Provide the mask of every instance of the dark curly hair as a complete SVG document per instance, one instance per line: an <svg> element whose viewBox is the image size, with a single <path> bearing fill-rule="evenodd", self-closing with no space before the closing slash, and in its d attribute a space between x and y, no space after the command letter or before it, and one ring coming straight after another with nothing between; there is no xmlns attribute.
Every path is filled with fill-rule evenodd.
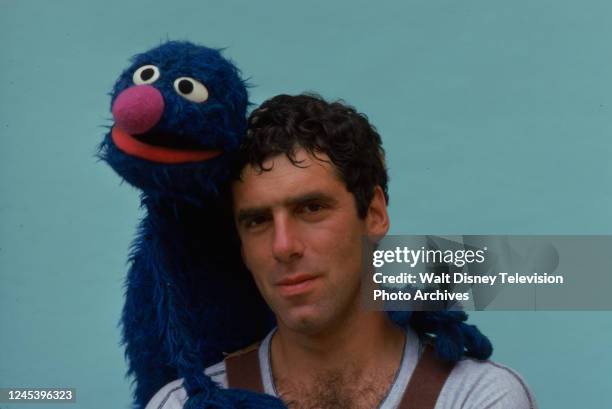
<svg viewBox="0 0 612 409"><path fill-rule="evenodd" d="M238 156L237 170L241 172L248 164L260 171L267 171L263 164L269 158L283 153L296 166L300 166L300 162L295 157L296 150L302 148L315 157L320 153L326 154L333 164L340 178L355 198L359 218L365 218L370 203L372 199L375 186L380 185L388 203L388 178L382 141L374 126L370 124L366 116L342 101L328 102L317 94L304 94L296 96L279 95L267 100L251 113L248 122L248 130Z"/></svg>

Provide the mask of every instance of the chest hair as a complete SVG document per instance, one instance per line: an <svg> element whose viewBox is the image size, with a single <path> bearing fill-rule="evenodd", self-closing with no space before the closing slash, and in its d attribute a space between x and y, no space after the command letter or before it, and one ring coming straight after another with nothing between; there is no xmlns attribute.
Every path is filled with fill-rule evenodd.
<svg viewBox="0 0 612 409"><path fill-rule="evenodd" d="M312 380L305 382L299 382L287 379L281 379L275 380L278 393L289 409L376 409L387 395L395 374L392 370L387 373L365 373L353 369L341 371L325 371L318 374Z"/></svg>

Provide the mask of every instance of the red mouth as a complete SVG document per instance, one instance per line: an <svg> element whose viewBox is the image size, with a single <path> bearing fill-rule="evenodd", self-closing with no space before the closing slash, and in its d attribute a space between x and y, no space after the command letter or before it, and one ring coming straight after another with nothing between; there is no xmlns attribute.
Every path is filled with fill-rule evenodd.
<svg viewBox="0 0 612 409"><path fill-rule="evenodd" d="M306 274L297 274L285 278L281 280L276 284L278 288L281 295L287 297L302 294L311 290L319 277Z"/></svg>
<svg viewBox="0 0 612 409"><path fill-rule="evenodd" d="M155 162L167 164L175 164L204 161L214 158L222 154L222 150L191 150L179 149L150 145L138 140L115 125L112 129L111 137L114 143L120 150L129 155Z"/></svg>

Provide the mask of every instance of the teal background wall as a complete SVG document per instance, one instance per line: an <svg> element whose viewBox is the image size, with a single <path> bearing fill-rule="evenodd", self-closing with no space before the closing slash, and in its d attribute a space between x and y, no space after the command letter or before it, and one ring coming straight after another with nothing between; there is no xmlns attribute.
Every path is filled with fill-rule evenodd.
<svg viewBox="0 0 612 409"><path fill-rule="evenodd" d="M127 251L140 215L138 195L93 156L110 120L108 91L130 56L167 39L184 39L224 48L256 86L250 92L255 103L276 94L315 90L330 98L341 97L368 115L384 137L392 180L390 207L394 234L506 234L612 234L612 24L611 1L528 0L435 1L221 1L64 1L0 0L0 386L61 386L77 388L78 403L71 408L127 408L131 398L117 325L120 313ZM612 384L612 312L473 312L472 319L495 341L495 359L518 370L533 388L541 408L610 408L609 388ZM0 404L2 409L22 406Z"/></svg>

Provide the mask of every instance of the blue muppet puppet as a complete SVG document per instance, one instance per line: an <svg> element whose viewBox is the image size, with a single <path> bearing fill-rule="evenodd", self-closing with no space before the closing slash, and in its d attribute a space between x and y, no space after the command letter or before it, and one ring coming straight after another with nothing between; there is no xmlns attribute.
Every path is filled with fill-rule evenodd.
<svg viewBox="0 0 612 409"><path fill-rule="evenodd" d="M126 181L140 190L145 214L132 247L126 283L126 298L121 321L129 372L135 379L134 407L142 409L160 387L177 378L184 378L184 385L189 397L185 408L284 408L281 401L270 396L234 389L224 390L217 387L204 373L205 368L223 359L223 354L237 350L263 338L275 324L272 314L262 299L240 257L239 243L234 229L227 192L230 181L232 159L246 130L247 91L238 69L217 50L184 42L167 42L133 58L131 66L122 73L114 86L111 103L114 124L100 146L100 156ZM462 312L439 312L390 313L393 320L400 325L412 325L417 332L434 334L437 355L448 361L458 361L464 354L483 359L491 355L491 344L476 328L463 322L468 317Z"/></svg>
<svg viewBox="0 0 612 409"><path fill-rule="evenodd" d="M229 180L231 154L236 151L245 131L248 100L245 84L236 67L215 50L185 42L169 42L133 58L132 65L121 74L113 89L111 105L115 123L101 144L100 155L123 179L142 191L142 205L146 212L133 244L126 284L126 300L122 317L123 338L130 372L135 378L135 408L144 407L157 390L173 379L184 377L185 385L194 407L248 407L240 403L246 397L267 407L281 406L279 401L266 396L219 390L203 373L204 368L222 359L222 353L239 349L265 336L275 322L241 261L228 204L223 198L223 190Z"/></svg>

